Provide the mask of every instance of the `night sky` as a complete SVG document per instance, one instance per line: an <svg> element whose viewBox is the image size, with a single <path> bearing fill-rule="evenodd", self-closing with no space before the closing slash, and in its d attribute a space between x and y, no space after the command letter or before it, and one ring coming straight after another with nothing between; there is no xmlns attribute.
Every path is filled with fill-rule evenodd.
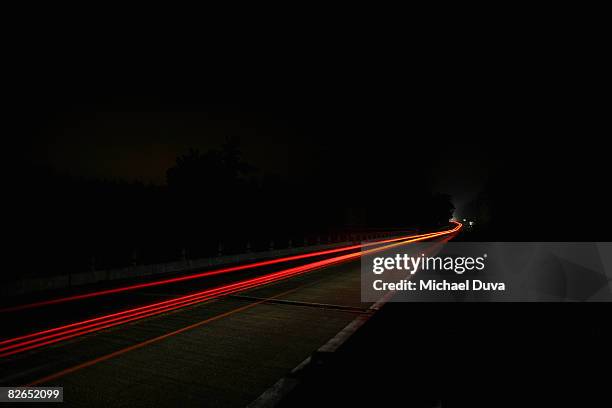
<svg viewBox="0 0 612 408"><path fill-rule="evenodd" d="M501 53L489 55L485 62L468 53L457 58L453 66L423 62L411 71L398 62L381 65L332 60L322 64L294 55L279 64L254 64L262 55L243 55L237 60L220 60L219 64L199 64L187 61L136 59L73 55L41 70L34 64L24 64L15 78L7 127L17 145L8 159L19 158L19 165L44 165L80 177L110 178L164 185L166 171L189 147L205 151L219 147L227 136L239 136L244 159L259 169L259 175L277 175L291 181L326 179L339 185L352 178L361 180L366 194L376 194L383 177L403 191L402 199L408 199L410 183L425 183L434 191L449 193L458 209L495 185L496 201L504 200L504 214L520 205L520 217L540 218L550 208L556 209L553 218L576 212L591 214L585 200L593 193L588 182L605 171L605 149L599 148L601 132L595 120L603 109L583 93L597 84L566 82L568 72L555 68L553 50L546 55L530 54L531 70ZM536 203L541 207L535 211L531 204ZM68 64L77 57L78 65Z"/></svg>
<svg viewBox="0 0 612 408"><path fill-rule="evenodd" d="M465 141L459 147L451 143L441 146L421 129L411 129L407 122L401 129L376 107L368 111L368 117L363 119L363 109L335 109L327 105L309 111L303 103L287 106L265 104L261 106L253 105L199 103L181 104L164 102L153 104L144 98L127 97L109 103L65 105L57 112L47 113L32 132L35 143L31 144L30 161L36 165L46 165L60 172L87 178L118 179L163 185L166 181L165 171L174 164L177 157L194 147L202 151L219 148L227 137L238 135L245 160L257 167L259 175L277 175L284 178L295 179L326 176L341 180L347 177L368 179L380 176L395 178L404 185L407 174L398 174L396 169L405 167L406 171L425 179L433 190L452 194L457 205L461 205L480 191L487 179L487 161L476 143ZM385 174L388 160L395 162L392 172ZM417 169L428 161L429 170ZM438 140L449 140L441 134ZM460 154L453 153L457 148Z"/></svg>
<svg viewBox="0 0 612 408"><path fill-rule="evenodd" d="M36 161L48 164L61 171L82 176L140 181L147 183L162 184L166 182L165 171L174 164L177 156L193 148L203 151L219 148L228 136L239 136L246 155L257 167L269 172L286 174L291 171L291 157L296 155L288 141L296 131L283 127L283 123L271 123L263 133L255 127L253 114L237 112L222 113L202 110L190 112L86 111L63 113L44 130L49 135L44 144L37 145ZM294 142L300 143L300 138L293 138ZM308 146L299 146L302 150Z"/></svg>

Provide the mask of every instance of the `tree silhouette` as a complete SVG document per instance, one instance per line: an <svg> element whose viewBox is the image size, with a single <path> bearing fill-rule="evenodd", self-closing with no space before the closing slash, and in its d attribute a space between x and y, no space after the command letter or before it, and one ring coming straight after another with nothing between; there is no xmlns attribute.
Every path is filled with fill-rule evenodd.
<svg viewBox="0 0 612 408"><path fill-rule="evenodd" d="M254 171L254 167L242 160L239 144L239 139L229 137L225 142L220 150L213 150L203 153L196 149L191 149L185 154L178 157L175 165L167 170L167 183L169 188L181 192L188 192L198 195L204 190L228 191L244 181L246 176Z"/></svg>
<svg viewBox="0 0 612 408"><path fill-rule="evenodd" d="M146 185L142 183L78 178L42 169L25 169L18 197L29 216L23 219L22 233L16 237L20 250L14 253L20 258L29 260L28 273L78 272L103 268L162 262L179 259L184 254L192 258L217 255L219 242L223 243L224 253L243 252L248 240L254 251L268 248L272 239L278 248L290 242L316 241L317 237L336 236L373 229L383 230L419 227L425 229L445 224L452 215L453 207L448 195L432 195L424 185L412 180L409 188L396 189L392 182L381 177L377 185L362 186L360 178L348 172L345 177L333 177L333 171L329 174L313 173L302 179L265 175L256 178L257 170L243 159L239 139L229 137L220 148L202 152L193 148L178 157L175 164L167 170L167 186ZM394 191L393 195L363 194L371 190Z"/></svg>

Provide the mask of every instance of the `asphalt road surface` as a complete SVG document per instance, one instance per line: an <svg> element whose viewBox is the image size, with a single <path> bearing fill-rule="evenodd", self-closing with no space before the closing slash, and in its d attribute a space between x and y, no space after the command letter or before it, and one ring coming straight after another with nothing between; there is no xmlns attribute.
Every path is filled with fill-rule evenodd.
<svg viewBox="0 0 612 408"><path fill-rule="evenodd" d="M64 386L64 404L71 406L137 407L142 406L246 406L359 316L372 313L369 305L360 302L360 270L359 257L340 264L325 265L319 269L205 301L3 358L0 362L0 386ZM194 281L175 285L159 286L87 301L55 306L55 313L44 312L46 308L18 313L6 327L19 334L30 332L32 327L44 328L50 325L44 319L63 324L76 318L92 307L111 311L121 306L142 304L143 299L175 299L178 293L202 288Z"/></svg>

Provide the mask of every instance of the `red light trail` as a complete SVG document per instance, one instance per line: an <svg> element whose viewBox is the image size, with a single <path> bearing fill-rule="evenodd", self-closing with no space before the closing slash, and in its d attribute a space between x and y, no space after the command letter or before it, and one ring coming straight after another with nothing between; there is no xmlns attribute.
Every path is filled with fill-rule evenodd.
<svg viewBox="0 0 612 408"><path fill-rule="evenodd" d="M367 243L348 246L326 250L296 255L280 258L240 265L209 271L189 275L120 287L87 293L47 300L0 309L0 313L12 312L56 304L113 294L180 282L250 269L282 263L353 250L380 244L402 241L403 240L424 237L432 234L425 234L401 237Z"/></svg>
<svg viewBox="0 0 612 408"><path fill-rule="evenodd" d="M370 246L385 243L392 244L363 251L346 254L298 266L206 290L168 300L130 309L115 313L30 334L6 340L0 342L0 357L5 357L105 329L150 317L200 303L223 296L272 283L332 265L346 262L370 253L386 250L394 247L437 237L451 234L460 230L463 225L455 221L455 228L443 231L353 246L351 248ZM311 254L298 255L299 259L315 256ZM340 248L331 251L320 251L328 253L340 252ZM168 281L158 281L152 283L163 284ZM249 265L242 265L243 269ZM284 261L274 260L278 263ZM118 288L128 290L132 289Z"/></svg>

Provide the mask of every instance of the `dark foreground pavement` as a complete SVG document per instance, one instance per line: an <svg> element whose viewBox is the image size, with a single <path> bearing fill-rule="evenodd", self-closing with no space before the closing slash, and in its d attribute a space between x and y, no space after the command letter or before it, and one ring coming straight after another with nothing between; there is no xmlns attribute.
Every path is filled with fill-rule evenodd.
<svg viewBox="0 0 612 408"><path fill-rule="evenodd" d="M80 338L40 350L8 358L0 363L0 382L4 385L17 386L41 381L40 385L64 387L64 404L70 406L110 407L121 406L207 406L238 407L247 405L341 330L360 314L367 313L367 304L360 303L359 261L316 271L278 283L199 305Z"/></svg>

